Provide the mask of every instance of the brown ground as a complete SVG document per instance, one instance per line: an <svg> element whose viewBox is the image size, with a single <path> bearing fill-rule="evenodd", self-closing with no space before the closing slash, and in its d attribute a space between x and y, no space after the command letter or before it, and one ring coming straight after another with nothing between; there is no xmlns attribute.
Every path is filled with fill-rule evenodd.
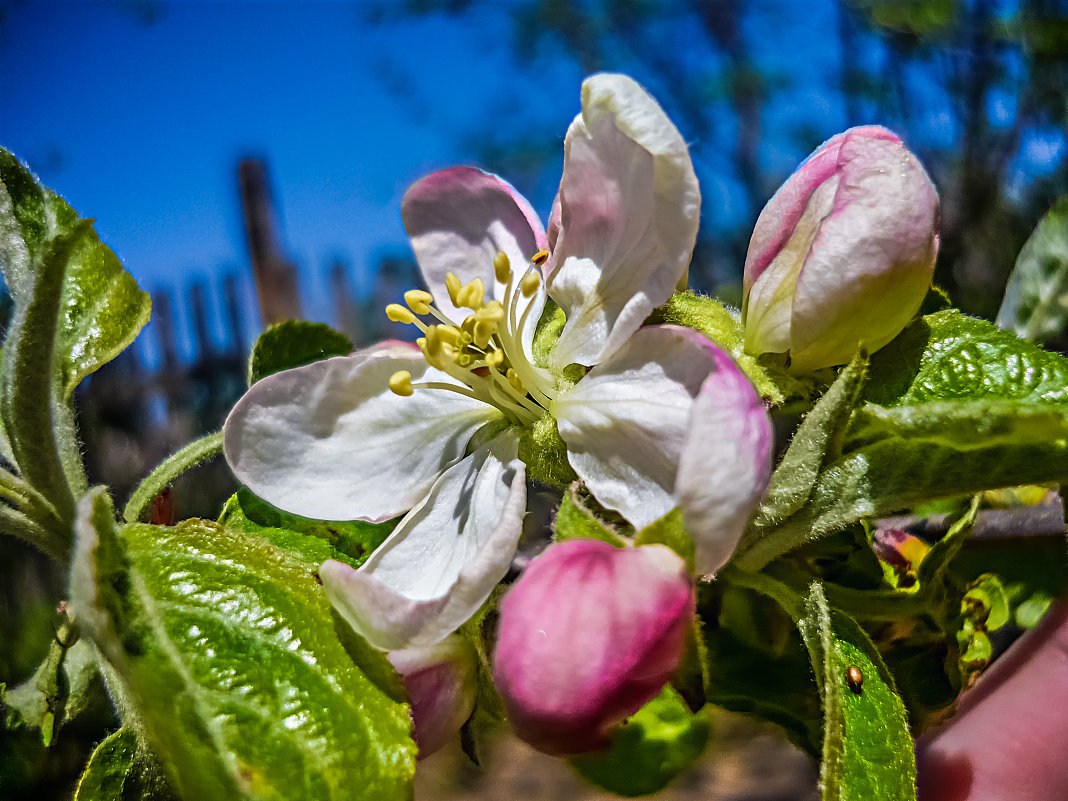
<svg viewBox="0 0 1068 801"><path fill-rule="evenodd" d="M816 767L806 755L788 743L776 727L759 723L740 715L720 711L716 714L714 739L707 753L695 766L654 797L658 801L813 801L819 797L816 785ZM415 788L415 801L607 801L618 797L593 787L572 772L565 761L540 754L511 736L501 737L487 761L489 765L481 770L471 767L455 744L419 763Z"/></svg>

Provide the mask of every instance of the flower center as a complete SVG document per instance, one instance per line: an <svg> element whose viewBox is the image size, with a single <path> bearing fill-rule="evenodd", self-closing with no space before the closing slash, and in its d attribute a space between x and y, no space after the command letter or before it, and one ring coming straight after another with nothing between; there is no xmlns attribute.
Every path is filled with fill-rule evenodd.
<svg viewBox="0 0 1068 801"><path fill-rule="evenodd" d="M409 396L417 389L433 389L453 391L492 405L520 424L530 424L545 415L556 392L552 377L544 370L532 364L524 347L523 336L530 315L537 304L529 301L519 314L520 298L530 300L541 289L541 275L536 265L543 264L549 254L545 250L535 253L518 282L505 252L498 252L493 261L495 278L505 287L503 298L486 301L484 284L479 277L464 285L453 272L446 275L446 289L453 306L473 312L457 323L434 306L431 293L415 288L404 293L405 304L389 304L385 312L391 321L416 325L424 335L415 340L427 363L456 379L462 386L444 382L412 382L409 371L400 371L390 376L389 387L396 395ZM431 316L438 321L429 325L420 320L421 316Z"/></svg>

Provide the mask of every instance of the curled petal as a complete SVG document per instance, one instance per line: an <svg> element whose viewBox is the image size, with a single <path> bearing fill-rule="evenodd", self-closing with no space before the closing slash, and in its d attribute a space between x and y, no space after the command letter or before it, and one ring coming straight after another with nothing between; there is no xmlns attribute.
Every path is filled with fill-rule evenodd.
<svg viewBox="0 0 1068 801"><path fill-rule="evenodd" d="M505 285L495 281L493 259L502 250L508 257L518 283L535 252L547 247L547 240L539 219L527 201L503 179L473 167L455 167L430 174L409 187L402 203L402 218L424 278L438 308L458 324L471 312L457 309L450 301L445 285L445 275L452 271L466 284L479 277L491 298L504 300ZM519 314L523 312L528 304L536 304L528 314L529 342L545 301L544 293L538 293L532 299L519 302Z"/></svg>
<svg viewBox="0 0 1068 801"><path fill-rule="evenodd" d="M715 368L718 351L705 336L689 328L665 325L640 328L614 356L593 368L584 378L557 398L553 410L561 436L567 446L569 462L601 504L619 512L638 529L665 515L677 505L673 494L679 460L686 439L693 401L706 377Z"/></svg>
<svg viewBox="0 0 1068 801"><path fill-rule="evenodd" d="M748 378L727 354L715 345L715 369L704 382L691 410L688 437L679 462L675 493L683 511L685 523L696 544L696 567L698 574L708 574L717 570L729 559L756 505L762 497L770 478L773 436L771 424L761 399Z"/></svg>
<svg viewBox="0 0 1068 801"><path fill-rule="evenodd" d="M549 294L566 312L567 322L552 358L558 368L573 362L593 366L619 348L654 309L668 298L688 268L699 224L700 195L685 141L657 103L633 80L622 75L600 74L587 79L582 86L582 114L574 120L566 136L564 171L559 194L559 230L549 265Z"/></svg>
<svg viewBox="0 0 1068 801"><path fill-rule="evenodd" d="M455 383L448 375L429 367L415 345L388 342L344 357L336 357L272 375L254 384L233 409L224 424L224 453L236 478L258 496L288 512L312 518L335 520L385 520L410 510L426 493L443 470L461 457L472 434L485 423L498 419L501 414L487 405L450 391L418 390L410 397L401 397L389 391L388 380L395 371L408 370L413 378Z"/></svg>
<svg viewBox="0 0 1068 801"><path fill-rule="evenodd" d="M395 650L436 644L465 621L477 610L508 570L521 532L526 499L524 464L516 459L518 437L508 432L444 472L421 503L411 511L358 571L337 561L326 561L319 571L330 602L358 633L381 650Z"/></svg>

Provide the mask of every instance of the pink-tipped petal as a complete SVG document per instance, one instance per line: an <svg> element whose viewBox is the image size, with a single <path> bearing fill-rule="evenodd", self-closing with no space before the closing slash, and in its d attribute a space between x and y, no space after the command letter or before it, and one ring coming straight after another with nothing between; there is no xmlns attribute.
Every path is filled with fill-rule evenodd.
<svg viewBox="0 0 1068 801"><path fill-rule="evenodd" d="M560 368L570 363L594 365L618 349L656 307L669 297L689 265L699 223L700 195L685 141L654 99L630 78L603 73L587 79L582 86L582 114L573 121L565 140L565 165L559 193L559 230L549 264L549 295L564 309L568 320L551 359Z"/></svg>
<svg viewBox="0 0 1068 801"><path fill-rule="evenodd" d="M679 460L685 444L693 403L706 377L715 368L718 350L707 337L689 328L665 325L640 328L617 353L593 369L573 387L560 394L553 407L559 432L567 446L569 463L601 504L620 513L637 528L645 527L677 506L674 492Z"/></svg>
<svg viewBox="0 0 1068 801"><path fill-rule="evenodd" d="M471 312L457 309L450 301L445 286L445 275L452 271L466 284L478 277L482 280L488 298L503 299L505 286L496 282L492 260L502 250L508 257L518 282L536 252L547 247L547 240L540 221L528 202L509 184L501 178L473 167L455 167L430 174L411 186L402 201L402 218L425 281L439 309L458 324ZM531 302L545 303L543 294L521 304L520 312ZM531 310L530 317L536 322L541 312L540 306Z"/></svg>
<svg viewBox="0 0 1068 801"><path fill-rule="evenodd" d="M436 644L468 619L480 607L509 568L522 527L526 501L525 466L515 458L518 442L515 434L505 434L442 473L424 500L406 516L360 570L332 560L323 564L319 572L328 597L339 614L372 645L385 651Z"/></svg>
<svg viewBox="0 0 1068 801"><path fill-rule="evenodd" d="M569 539L552 545L532 563L502 601L494 662L494 679L516 734L539 750L554 754L578 753L606 746L610 729L653 698L677 667L694 609L693 583L682 559L662 545L618 549L598 540Z"/></svg>
<svg viewBox="0 0 1068 801"><path fill-rule="evenodd" d="M773 430L762 400L748 378L722 349L715 345L716 365L693 404L689 422L689 435L679 462L675 493L683 512L686 526L696 545L696 568L699 575L714 573L729 559L769 481L773 446Z"/></svg>

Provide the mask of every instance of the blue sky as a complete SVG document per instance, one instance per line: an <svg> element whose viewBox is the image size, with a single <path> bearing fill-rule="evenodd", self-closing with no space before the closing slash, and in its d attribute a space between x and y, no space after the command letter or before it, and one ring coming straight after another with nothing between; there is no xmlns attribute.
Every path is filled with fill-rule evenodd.
<svg viewBox="0 0 1068 801"><path fill-rule="evenodd" d="M333 312L325 281L325 266L338 254L349 262L357 292L366 289L366 269L384 249L407 247L399 216L399 202L408 184L431 170L472 160L459 140L479 113L504 91L526 93L542 108L553 88L543 80L525 84L511 72L511 30L506 5L486 11L478 29L438 17L380 26L365 22L366 5L343 3L168 3L156 21L146 25L131 3L3 3L0 29L0 143L27 161L44 182L66 197L82 215L97 218L97 230L145 288L185 289L191 280L230 269L246 272L247 258L236 185L236 162L245 153L267 157L290 256L302 267L302 290L308 316L329 320ZM577 108L579 74L550 76L569 91L553 107L561 137ZM532 198L546 212L552 197Z"/></svg>

